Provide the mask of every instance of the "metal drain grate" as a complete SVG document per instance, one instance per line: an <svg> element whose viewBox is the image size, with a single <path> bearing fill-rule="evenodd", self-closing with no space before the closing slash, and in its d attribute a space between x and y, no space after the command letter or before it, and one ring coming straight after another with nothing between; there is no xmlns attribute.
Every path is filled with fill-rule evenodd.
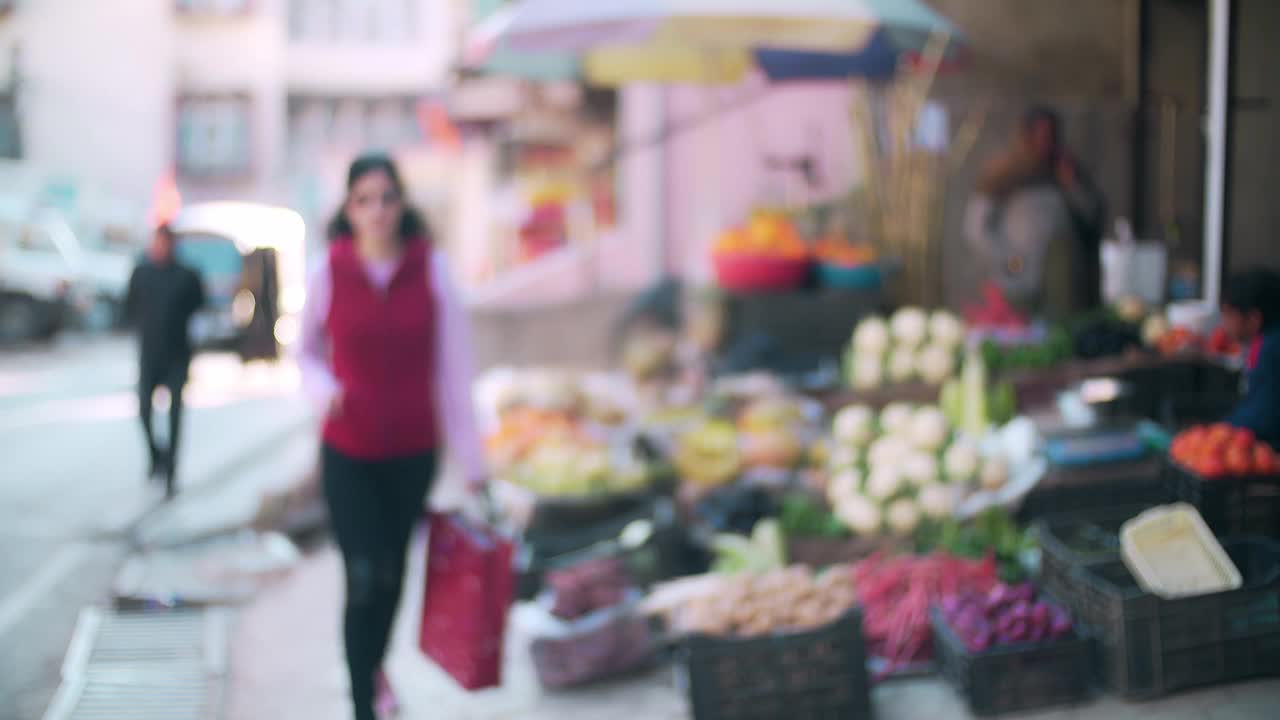
<svg viewBox="0 0 1280 720"><path fill-rule="evenodd" d="M63 682L44 720L96 720L110 718L130 718L136 720L218 720L222 712L231 613L223 608L198 611L119 613L90 608L83 610L62 669Z"/></svg>

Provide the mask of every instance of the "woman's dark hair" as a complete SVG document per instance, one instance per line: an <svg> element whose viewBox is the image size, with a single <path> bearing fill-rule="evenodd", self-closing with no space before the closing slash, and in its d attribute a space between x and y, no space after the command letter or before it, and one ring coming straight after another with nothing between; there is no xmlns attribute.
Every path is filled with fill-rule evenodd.
<svg viewBox="0 0 1280 720"><path fill-rule="evenodd" d="M405 187L400 174L393 160L387 155L380 153L369 153L356 158L349 167L346 188L348 193L361 178L372 173L381 172L388 176L397 194L405 201ZM402 241L415 238L430 242L432 235L428 224L421 212L405 203L397 234ZM339 238L352 236L354 231L346 214L346 202L344 201L328 225L327 234L331 241Z"/></svg>
<svg viewBox="0 0 1280 720"><path fill-rule="evenodd" d="M1262 319L1262 331L1266 333L1280 326L1280 275L1271 270L1255 268L1232 275L1223 288L1222 304L1243 314L1247 314L1257 311Z"/></svg>

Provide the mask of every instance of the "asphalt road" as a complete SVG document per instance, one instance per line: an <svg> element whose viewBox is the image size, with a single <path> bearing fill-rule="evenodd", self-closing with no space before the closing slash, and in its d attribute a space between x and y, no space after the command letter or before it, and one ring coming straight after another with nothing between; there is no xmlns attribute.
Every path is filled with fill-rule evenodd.
<svg viewBox="0 0 1280 720"><path fill-rule="evenodd" d="M60 664L80 607L106 601L112 576L128 550L129 531L160 505L159 493L144 480L146 461L136 415L134 347L127 339L66 339L52 346L0 352L0 543L0 683L0 720L40 718L57 685ZM205 356L196 360L187 394L189 410L184 429L180 482L187 492L205 492L253 467L271 462L307 424L307 407L297 394L296 369L285 365L244 367L232 356Z"/></svg>

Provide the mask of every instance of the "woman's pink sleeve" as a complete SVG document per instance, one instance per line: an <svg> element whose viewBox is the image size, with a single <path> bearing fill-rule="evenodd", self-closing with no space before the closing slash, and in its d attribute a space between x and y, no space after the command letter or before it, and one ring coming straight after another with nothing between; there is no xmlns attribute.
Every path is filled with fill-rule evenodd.
<svg viewBox="0 0 1280 720"><path fill-rule="evenodd" d="M436 389L442 428L447 449L461 465L468 478L483 478L488 473L474 405L473 390L475 378L475 365L469 319L449 271L447 260L442 252L436 252L432 265L438 310L438 323L436 370Z"/></svg>
<svg viewBox="0 0 1280 720"><path fill-rule="evenodd" d="M328 263L324 262L313 269L308 279L306 300L301 315L301 327L297 361L301 375L303 390L308 399L320 413L326 413L333 399L340 391L340 385L332 371L329 358L329 343L326 327L332 292L331 279Z"/></svg>

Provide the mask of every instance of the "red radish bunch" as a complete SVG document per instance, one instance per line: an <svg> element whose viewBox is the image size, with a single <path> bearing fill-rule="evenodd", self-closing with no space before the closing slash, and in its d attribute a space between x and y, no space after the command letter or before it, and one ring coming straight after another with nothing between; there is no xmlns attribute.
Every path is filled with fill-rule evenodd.
<svg viewBox="0 0 1280 720"><path fill-rule="evenodd" d="M888 556L874 555L853 566L853 577L863 612L864 633L870 654L888 660L887 673L931 659L933 652L932 635L929 622L929 607L947 597L987 592L998 583L994 556L981 560L969 560L942 553L923 556Z"/></svg>
<svg viewBox="0 0 1280 720"><path fill-rule="evenodd" d="M1030 583L1013 586L998 584L985 593L970 593L950 596L941 601L942 616L971 653L982 653L994 647L1030 644L1064 638L1072 632L1072 623L1069 613L1061 607L1042 600L1037 600L1035 588Z"/></svg>

